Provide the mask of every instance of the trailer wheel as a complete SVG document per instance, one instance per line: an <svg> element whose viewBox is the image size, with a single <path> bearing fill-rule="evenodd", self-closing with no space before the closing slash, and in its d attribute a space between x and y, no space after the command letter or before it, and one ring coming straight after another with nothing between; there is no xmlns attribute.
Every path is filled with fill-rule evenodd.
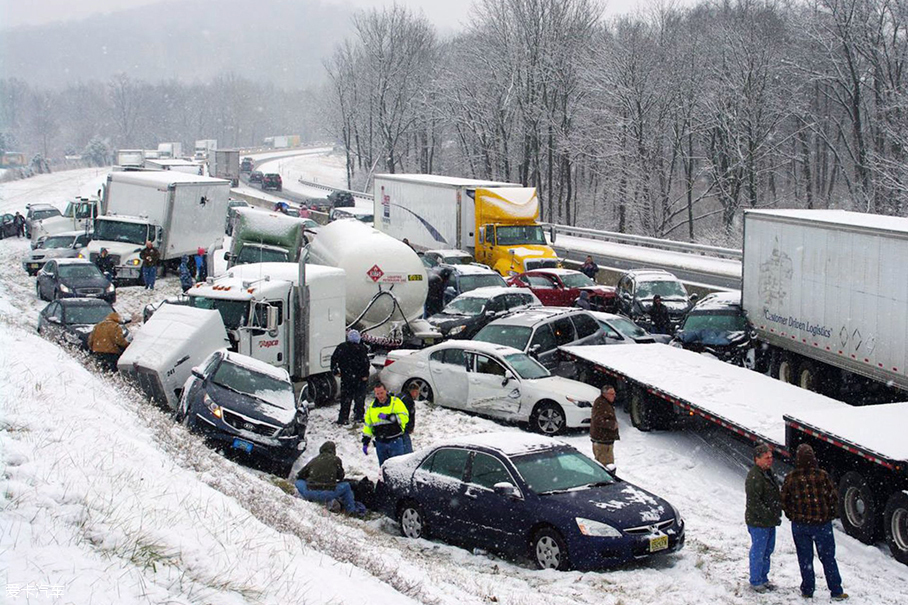
<svg viewBox="0 0 908 605"><path fill-rule="evenodd" d="M801 363L796 375L797 379L796 385L803 389L815 392L820 392L820 384L818 370L818 366L812 362L805 360Z"/></svg>
<svg viewBox="0 0 908 605"><path fill-rule="evenodd" d="M773 354L770 370L771 376L779 381L791 384L795 384L796 368L797 364L795 355L784 351L778 351Z"/></svg>
<svg viewBox="0 0 908 605"><path fill-rule="evenodd" d="M333 399L335 389L333 384L334 380L332 376L328 374L321 374L313 376L309 379L308 384L309 391L313 397L315 406L317 407L325 405Z"/></svg>
<svg viewBox="0 0 908 605"><path fill-rule="evenodd" d="M884 513L884 523L886 540L889 546L891 553L895 559L904 564L908 565L908 493L902 490L889 497Z"/></svg>
<svg viewBox="0 0 908 605"><path fill-rule="evenodd" d="M631 386L629 394L629 414L634 427L643 432L647 432L652 430L652 407L647 392L641 386Z"/></svg>
<svg viewBox="0 0 908 605"><path fill-rule="evenodd" d="M843 526L847 534L867 544L873 544L878 534L880 517L879 512L879 505L871 488L866 480L859 472L849 471L842 478L839 485L839 510Z"/></svg>

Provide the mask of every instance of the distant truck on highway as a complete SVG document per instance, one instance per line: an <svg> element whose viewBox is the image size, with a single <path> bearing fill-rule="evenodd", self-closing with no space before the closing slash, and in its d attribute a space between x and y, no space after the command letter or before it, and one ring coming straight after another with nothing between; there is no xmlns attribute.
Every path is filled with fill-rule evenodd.
<svg viewBox="0 0 908 605"><path fill-rule="evenodd" d="M240 168L240 154L239 150L233 149L217 149L213 155L209 155L209 175L215 178L230 180L231 186L236 187L239 185Z"/></svg>
<svg viewBox="0 0 908 605"><path fill-rule="evenodd" d="M206 139L204 140L196 140L194 147L194 158L198 160L208 158L217 148L217 140L211 139Z"/></svg>
<svg viewBox="0 0 908 605"><path fill-rule="evenodd" d="M144 167L145 157L145 151L140 149L123 149L117 151L116 158L116 165L128 169L140 169Z"/></svg>
<svg viewBox="0 0 908 605"><path fill-rule="evenodd" d="M743 307L762 346L761 366L775 378L837 398L856 401L856 397L873 400L904 400L908 385L908 274L905 269L908 256L908 219L834 210L754 210L744 212Z"/></svg>
<svg viewBox="0 0 908 605"><path fill-rule="evenodd" d="M469 251L478 262L488 265L504 276L519 274L532 269L559 267L560 261L546 240L542 227L538 224L539 206L536 189L511 183L417 174L378 174L374 180L374 206L375 228L399 239L407 238L410 243L423 249L451 248Z"/></svg>
<svg viewBox="0 0 908 605"><path fill-rule="evenodd" d="M293 147L298 147L300 144L300 135L282 135L280 136L266 137L264 140L265 145L277 149L281 149Z"/></svg>
<svg viewBox="0 0 908 605"><path fill-rule="evenodd" d="M157 158L166 158L177 159L182 158L182 144L179 142L166 142L159 144L157 150L158 154Z"/></svg>
<svg viewBox="0 0 908 605"><path fill-rule="evenodd" d="M138 254L147 241L151 240L158 249L165 268L177 269L182 255L194 255L199 247L205 247L223 236L230 186L228 181L170 171L148 172L111 172L108 177L101 206L104 215L95 218L93 240L83 251L82 256L95 261L102 248L107 248L116 266L117 281L137 281L140 276L141 262Z"/></svg>

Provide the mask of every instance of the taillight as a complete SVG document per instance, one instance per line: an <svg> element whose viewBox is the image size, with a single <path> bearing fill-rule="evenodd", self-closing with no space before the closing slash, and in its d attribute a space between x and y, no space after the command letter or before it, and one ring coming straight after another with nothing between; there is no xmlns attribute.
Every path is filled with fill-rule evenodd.
<svg viewBox="0 0 908 605"><path fill-rule="evenodd" d="M395 362L396 360L390 357L386 357L384 362L383 367L387 367Z"/></svg>

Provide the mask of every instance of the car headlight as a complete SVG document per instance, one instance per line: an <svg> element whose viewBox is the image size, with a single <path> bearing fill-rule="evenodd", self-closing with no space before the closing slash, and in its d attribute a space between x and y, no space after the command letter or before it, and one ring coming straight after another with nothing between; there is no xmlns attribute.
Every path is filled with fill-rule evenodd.
<svg viewBox="0 0 908 605"><path fill-rule="evenodd" d="M73 290L64 284L60 284L59 288L61 292L67 293L71 293L72 291Z"/></svg>
<svg viewBox="0 0 908 605"><path fill-rule="evenodd" d="M140 259L136 258L135 259L131 259L127 264L134 266L138 266L140 263L141 262Z"/></svg>
<svg viewBox="0 0 908 605"><path fill-rule="evenodd" d="M581 533L586 536L597 537L618 538L622 537L620 531L608 524L602 522L581 518L574 518Z"/></svg>
<svg viewBox="0 0 908 605"><path fill-rule="evenodd" d="M221 419L223 414L222 412L222 408L212 399L206 394L203 395L203 402L209 410L216 418Z"/></svg>
<svg viewBox="0 0 908 605"><path fill-rule="evenodd" d="M106 290L108 293L112 293L115 291L115 287L113 283L110 283L107 288Z"/></svg>
<svg viewBox="0 0 908 605"><path fill-rule="evenodd" d="M87 257L81 252L76 256L80 259L84 259Z"/></svg>
<svg viewBox="0 0 908 605"><path fill-rule="evenodd" d="M679 527L684 525L684 519L680 512L674 505L670 504L670 506L675 516L676 523Z"/></svg>
<svg viewBox="0 0 908 605"><path fill-rule="evenodd" d="M453 336L458 334L462 332L466 329L466 325L459 325L449 330L448 334L449 336Z"/></svg>
<svg viewBox="0 0 908 605"><path fill-rule="evenodd" d="M588 401L571 398L566 396L567 400L575 405L579 408L592 408L592 403Z"/></svg>

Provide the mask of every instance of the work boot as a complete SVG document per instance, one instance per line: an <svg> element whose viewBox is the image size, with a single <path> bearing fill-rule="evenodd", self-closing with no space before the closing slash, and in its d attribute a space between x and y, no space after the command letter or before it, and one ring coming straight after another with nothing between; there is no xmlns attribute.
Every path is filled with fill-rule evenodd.
<svg viewBox="0 0 908 605"><path fill-rule="evenodd" d="M841 601L846 600L850 597L849 596L848 594L843 592L837 595L833 595L831 598L836 601Z"/></svg>

